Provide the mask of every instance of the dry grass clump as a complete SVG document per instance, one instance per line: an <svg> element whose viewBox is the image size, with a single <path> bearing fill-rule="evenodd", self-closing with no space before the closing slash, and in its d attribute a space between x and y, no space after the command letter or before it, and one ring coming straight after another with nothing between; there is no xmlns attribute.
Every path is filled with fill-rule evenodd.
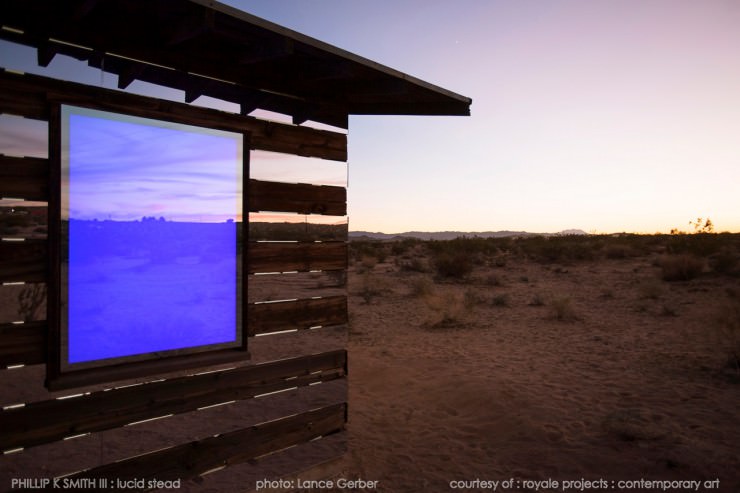
<svg viewBox="0 0 740 493"><path fill-rule="evenodd" d="M470 308L465 306L465 299L462 293L454 291L449 291L445 292L436 292L423 297L424 302L428 309L428 315L423 325L428 328L433 329L442 329L457 328L465 325L465 317Z"/></svg>
<svg viewBox="0 0 740 493"><path fill-rule="evenodd" d="M365 271L370 271L374 269L378 262L378 258L373 256L365 255L360 261L361 268Z"/></svg>
<svg viewBox="0 0 740 493"><path fill-rule="evenodd" d="M396 263L401 271L424 273L429 271L428 267L422 258L416 256L414 257L397 259Z"/></svg>
<svg viewBox="0 0 740 493"><path fill-rule="evenodd" d="M704 260L690 254L680 254L678 255L668 255L661 258L658 263L661 269L662 279L666 281L685 281L693 279L700 275L704 267Z"/></svg>
<svg viewBox="0 0 740 493"><path fill-rule="evenodd" d="M387 287L384 282L381 282L379 278L368 273L363 276L362 286L358 294L362 297L365 304L369 304L373 301L375 297L380 296Z"/></svg>
<svg viewBox="0 0 740 493"><path fill-rule="evenodd" d="M473 262L468 254L464 252L441 252L434 256L433 262L436 273L439 278L448 279L462 279L466 278L472 273L473 267Z"/></svg>
<svg viewBox="0 0 740 493"><path fill-rule="evenodd" d="M412 279L409 283L411 290L411 296L416 297L423 297L428 296L434 294L434 285L432 281L427 277L419 277Z"/></svg>
<svg viewBox="0 0 740 493"><path fill-rule="evenodd" d="M568 297L560 297L551 300L549 304L550 313L550 317L556 320L569 322L578 320L578 318L573 307L571 299Z"/></svg>

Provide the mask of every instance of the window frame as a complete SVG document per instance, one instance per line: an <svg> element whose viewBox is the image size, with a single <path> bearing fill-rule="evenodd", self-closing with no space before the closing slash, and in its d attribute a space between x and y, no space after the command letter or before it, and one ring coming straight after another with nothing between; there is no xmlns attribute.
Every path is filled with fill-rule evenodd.
<svg viewBox="0 0 740 493"><path fill-rule="evenodd" d="M47 345L47 387L52 390L75 387L124 379L152 376L162 373L248 360L248 332L247 301L249 214L248 198L250 145L250 134L241 128L234 128L219 121L212 125L204 124L200 119L190 118L185 114L173 114L163 108L140 110L136 108L86 102L60 100L51 102L49 118L49 234L49 262L48 313L49 331ZM96 360L89 364L68 364L67 359L66 337L63 331L62 295L63 285L62 267L64 251L62 231L62 105L170 123L187 125L209 130L222 130L242 135L242 224L237 223L237 245L241 245L241 250L237 249L237 341L216 345L204 345L127 357Z"/></svg>

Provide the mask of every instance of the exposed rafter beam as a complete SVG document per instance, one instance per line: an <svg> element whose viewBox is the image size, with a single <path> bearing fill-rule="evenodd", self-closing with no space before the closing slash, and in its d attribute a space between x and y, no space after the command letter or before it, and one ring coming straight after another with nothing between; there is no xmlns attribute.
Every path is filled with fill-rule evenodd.
<svg viewBox="0 0 740 493"><path fill-rule="evenodd" d="M197 38L203 35L214 31L215 27L215 12L211 10L205 10L203 14L184 19L171 30L166 36L166 42L168 46L175 46Z"/></svg>
<svg viewBox="0 0 740 493"><path fill-rule="evenodd" d="M45 42L41 42L37 48L37 62L39 66L46 67L50 64L53 59L58 52L56 48L51 43Z"/></svg>

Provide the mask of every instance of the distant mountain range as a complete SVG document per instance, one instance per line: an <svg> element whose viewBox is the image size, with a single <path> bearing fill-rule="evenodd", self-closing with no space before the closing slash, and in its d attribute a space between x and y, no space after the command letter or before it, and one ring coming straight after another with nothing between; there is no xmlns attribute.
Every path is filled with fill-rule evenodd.
<svg viewBox="0 0 740 493"><path fill-rule="evenodd" d="M460 237L499 238L505 237L544 236L585 235L589 233L579 229L569 229L556 233L535 233L520 231L502 231L470 232L451 231L433 232L423 232L415 231L393 234L389 234L376 232L358 231L352 231L348 232L350 240L368 239L379 240L395 240L407 238L412 238L424 240L448 240Z"/></svg>

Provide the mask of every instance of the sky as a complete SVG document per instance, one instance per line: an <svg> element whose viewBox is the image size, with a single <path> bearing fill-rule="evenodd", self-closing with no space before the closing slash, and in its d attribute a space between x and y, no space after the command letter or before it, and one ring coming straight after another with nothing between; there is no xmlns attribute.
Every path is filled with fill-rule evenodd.
<svg viewBox="0 0 740 493"><path fill-rule="evenodd" d="M718 231L740 231L740 106L740 4L734 0L547 0L462 0L454 2L407 0L388 2L356 0L226 0L228 4L473 99L470 117L350 116L348 167L334 168L326 183L342 184L348 174L349 229L393 233L416 230L556 232L573 228L595 233L630 232L652 233L691 228L688 221L709 216ZM89 83L115 85L115 76L90 72ZM0 45L0 62L16 61L8 46ZM66 62L57 57L51 65L61 71Z"/></svg>
<svg viewBox="0 0 740 493"><path fill-rule="evenodd" d="M241 221L242 198L242 134L233 133L159 121L66 106L62 106L62 219L131 221L149 217L163 218L170 221L209 222Z"/></svg>

